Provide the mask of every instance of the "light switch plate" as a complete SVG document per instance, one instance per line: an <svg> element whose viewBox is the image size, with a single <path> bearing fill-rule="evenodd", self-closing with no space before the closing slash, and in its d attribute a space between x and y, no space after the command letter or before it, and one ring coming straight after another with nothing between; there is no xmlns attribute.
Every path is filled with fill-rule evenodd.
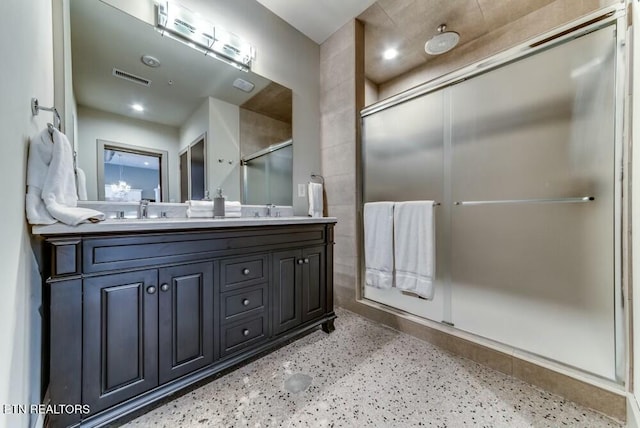
<svg viewBox="0 0 640 428"><path fill-rule="evenodd" d="M298 184L298 197L305 197L306 195L306 188L305 184Z"/></svg>

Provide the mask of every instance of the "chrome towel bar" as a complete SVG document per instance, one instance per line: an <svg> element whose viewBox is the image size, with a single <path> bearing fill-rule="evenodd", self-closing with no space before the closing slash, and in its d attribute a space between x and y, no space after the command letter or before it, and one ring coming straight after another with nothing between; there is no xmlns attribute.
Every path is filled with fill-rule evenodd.
<svg viewBox="0 0 640 428"><path fill-rule="evenodd" d="M465 206L484 205L505 204L530 204L563 203L584 203L594 201L596 197L590 196L583 197L554 198L540 199L522 199L506 200L462 201L458 201L454 202L454 205Z"/></svg>

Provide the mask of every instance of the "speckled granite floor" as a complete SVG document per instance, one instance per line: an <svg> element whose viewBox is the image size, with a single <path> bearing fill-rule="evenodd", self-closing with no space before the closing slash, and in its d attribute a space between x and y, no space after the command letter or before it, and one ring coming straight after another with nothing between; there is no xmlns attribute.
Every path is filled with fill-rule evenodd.
<svg viewBox="0 0 640 428"><path fill-rule="evenodd" d="M413 337L387 328L347 311L337 309L336 332L328 335L319 330L299 340L156 409L130 422L126 427L160 427L175 428L198 427L417 427L421 426L454 427L617 427L621 425L601 415L503 374L451 354ZM313 379L308 389L295 393L288 392L284 384L293 374L310 375Z"/></svg>

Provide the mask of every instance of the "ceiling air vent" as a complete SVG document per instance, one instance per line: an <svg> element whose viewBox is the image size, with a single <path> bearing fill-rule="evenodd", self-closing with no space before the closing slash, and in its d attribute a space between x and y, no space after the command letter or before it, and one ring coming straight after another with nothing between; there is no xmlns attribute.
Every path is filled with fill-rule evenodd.
<svg viewBox="0 0 640 428"><path fill-rule="evenodd" d="M116 68L113 68L112 74L116 77L135 83L148 87L151 85L151 80L132 74Z"/></svg>

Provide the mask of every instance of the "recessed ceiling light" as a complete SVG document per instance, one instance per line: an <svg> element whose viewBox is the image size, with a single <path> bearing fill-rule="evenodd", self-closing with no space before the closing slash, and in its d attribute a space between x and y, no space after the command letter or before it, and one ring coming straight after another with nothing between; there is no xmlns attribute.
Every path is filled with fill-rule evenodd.
<svg viewBox="0 0 640 428"><path fill-rule="evenodd" d="M140 112L144 111L144 107L142 105L138 104L132 104L131 107L134 110L138 112Z"/></svg>
<svg viewBox="0 0 640 428"><path fill-rule="evenodd" d="M383 58L387 60L393 59L398 56L398 52L396 49L392 48L385 50L383 54Z"/></svg>
<svg viewBox="0 0 640 428"><path fill-rule="evenodd" d="M145 161L144 164L146 166L150 165L149 164L149 162Z"/></svg>

